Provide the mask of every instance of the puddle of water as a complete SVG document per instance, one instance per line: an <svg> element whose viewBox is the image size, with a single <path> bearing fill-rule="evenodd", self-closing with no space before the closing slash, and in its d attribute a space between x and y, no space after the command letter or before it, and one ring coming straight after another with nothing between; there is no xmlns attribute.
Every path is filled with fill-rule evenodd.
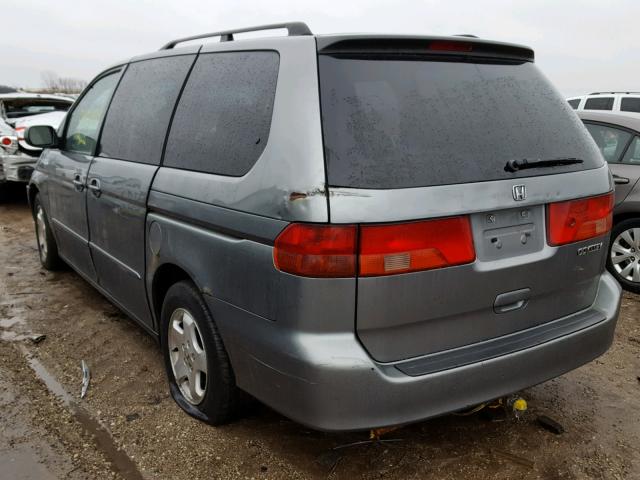
<svg viewBox="0 0 640 480"><path fill-rule="evenodd" d="M5 341L11 342L15 342L19 341L26 340L28 337L22 334L9 330L4 330L0 332L0 340Z"/></svg>
<svg viewBox="0 0 640 480"><path fill-rule="evenodd" d="M136 465L126 453L118 448L110 432L73 398L57 380L48 371L40 361L31 356L27 348L21 345L20 348L29 365L36 375L46 386L50 392L59 398L88 434L93 437L97 447L104 453L111 466L112 470L118 473L127 480L144 480L143 476L138 469Z"/></svg>
<svg viewBox="0 0 640 480"><path fill-rule="evenodd" d="M0 320L0 327L7 329L19 324L24 324L24 320L19 317L13 317L11 318L5 318Z"/></svg>
<svg viewBox="0 0 640 480"><path fill-rule="evenodd" d="M34 449L27 445L18 444L7 451L0 451L0 461L2 465L2 472L3 478L18 480L36 479L43 480L56 480L57 477L44 465L38 462L38 452Z"/></svg>
<svg viewBox="0 0 640 480"><path fill-rule="evenodd" d="M12 327L19 327L20 330L23 330L25 326L24 318L16 316L13 317L0 319L0 340L5 341L21 341L28 338L29 333L25 333L16 331Z"/></svg>

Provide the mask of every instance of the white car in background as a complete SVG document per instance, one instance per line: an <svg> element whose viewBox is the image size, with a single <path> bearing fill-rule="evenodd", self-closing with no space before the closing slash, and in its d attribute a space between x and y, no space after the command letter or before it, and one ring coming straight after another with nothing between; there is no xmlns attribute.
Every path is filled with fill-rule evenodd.
<svg viewBox="0 0 640 480"><path fill-rule="evenodd" d="M0 94L0 190L4 182L28 182L42 149L30 147L24 140L24 132L27 127L33 125L47 125L57 129L61 123L67 111L74 102L73 98L56 95L25 93Z"/></svg>
<svg viewBox="0 0 640 480"><path fill-rule="evenodd" d="M596 92L586 95L568 98L567 101L574 110L582 111L583 110L591 110L615 112L623 112L626 114L636 114L640 117L640 92Z"/></svg>

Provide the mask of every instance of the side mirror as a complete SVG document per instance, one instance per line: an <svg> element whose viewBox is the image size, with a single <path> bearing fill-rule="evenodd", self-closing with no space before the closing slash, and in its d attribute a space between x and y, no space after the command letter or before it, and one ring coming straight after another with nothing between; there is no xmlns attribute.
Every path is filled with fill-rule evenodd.
<svg viewBox="0 0 640 480"><path fill-rule="evenodd" d="M24 136L25 141L32 147L41 148L55 148L59 146L59 141L56 132L52 126L31 126L26 129Z"/></svg>

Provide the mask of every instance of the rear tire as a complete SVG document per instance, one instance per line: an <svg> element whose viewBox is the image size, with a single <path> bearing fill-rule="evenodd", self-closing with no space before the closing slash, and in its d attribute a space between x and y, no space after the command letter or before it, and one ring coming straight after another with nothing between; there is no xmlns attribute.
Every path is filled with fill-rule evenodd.
<svg viewBox="0 0 640 480"><path fill-rule="evenodd" d="M57 244L53 236L47 215L41 202L38 194L36 194L33 203L33 213L35 225L37 242L40 261L42 265L46 270L53 271L60 269L63 263L59 256L58 251Z"/></svg>
<svg viewBox="0 0 640 480"><path fill-rule="evenodd" d="M609 250L607 258L607 268L625 290L635 293L640 293L640 219L633 218L622 221L615 225L612 230Z"/></svg>
<svg viewBox="0 0 640 480"><path fill-rule="evenodd" d="M191 282L181 281L169 288L163 303L161 317L161 343L165 366L173 398L184 411L192 416L212 425L221 425L232 420L236 412L238 392L232 367L214 321L201 295Z"/></svg>

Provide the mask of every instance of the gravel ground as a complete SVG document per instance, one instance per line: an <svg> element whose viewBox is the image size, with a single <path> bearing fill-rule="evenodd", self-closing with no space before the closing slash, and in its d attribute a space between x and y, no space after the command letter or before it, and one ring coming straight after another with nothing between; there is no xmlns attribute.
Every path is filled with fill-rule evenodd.
<svg viewBox="0 0 640 480"><path fill-rule="evenodd" d="M72 271L49 273L39 267L31 218L21 190L0 206L0 393L0 478L35 478L214 479L379 478L402 479L424 478L445 479L640 479L640 296L625 294L614 345L603 357L573 372L521 393L529 401L529 410L521 421L481 413L463 417L450 415L399 429L384 436L399 442L355 446L337 450L332 448L366 439L366 433L324 434L302 427L259 404L250 405L236 423L214 429L183 414L169 396L158 345L154 341ZM84 358L93 374L87 398L80 400L81 374L80 364ZM564 433L557 435L538 426L537 416L547 415L564 426ZM31 338L42 333L46 338L36 344Z"/></svg>

